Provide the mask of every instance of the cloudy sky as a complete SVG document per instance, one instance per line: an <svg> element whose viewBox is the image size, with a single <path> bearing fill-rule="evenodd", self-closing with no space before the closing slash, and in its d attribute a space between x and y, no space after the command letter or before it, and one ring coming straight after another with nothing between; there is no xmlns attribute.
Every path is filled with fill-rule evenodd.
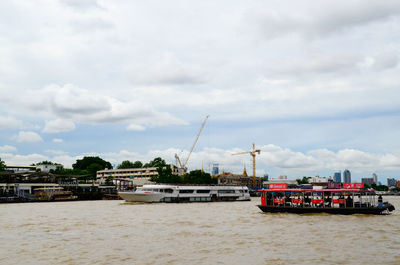
<svg viewBox="0 0 400 265"><path fill-rule="evenodd" d="M336 1L234 1L205 1L51 0L12 1L4 0L0 13L0 158L8 164L29 164L47 159L69 166L84 155L98 155L116 165L127 159L147 161L161 155L167 162L175 163L174 153L185 158L206 115L210 116L188 165L190 169L204 167L207 171L212 163L218 163L226 171L240 173L245 165L251 171L250 155L232 156L233 152L250 150L252 141L262 150L257 159L257 175L287 175L292 178L305 175L330 176L336 171L348 168L356 179L376 172L383 182L387 176L400 178L400 0Z"/></svg>

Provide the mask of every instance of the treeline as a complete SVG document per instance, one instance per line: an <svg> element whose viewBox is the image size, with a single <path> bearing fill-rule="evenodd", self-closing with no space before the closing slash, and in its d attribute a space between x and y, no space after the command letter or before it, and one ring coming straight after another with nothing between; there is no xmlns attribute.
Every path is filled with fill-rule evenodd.
<svg viewBox="0 0 400 265"><path fill-rule="evenodd" d="M211 175L200 170L195 170L183 175L178 175L172 174L172 169L161 157L157 157L147 163L143 163L139 161L132 162L127 159L117 166L118 169L133 168L139 168L156 167L158 172L158 176L154 176L151 180L157 183L195 184L217 184L217 179L211 177ZM105 169L112 169L113 167L111 163L97 156L86 156L81 159L77 159L75 163L72 165L72 169L60 167L55 170L50 170L50 172L56 175L68 177L72 176L77 177L82 180L95 180L97 171ZM43 161L35 164L38 165L42 164L46 165L59 165L58 163L54 163L50 161ZM5 171L5 163L0 159L0 171Z"/></svg>
<svg viewBox="0 0 400 265"><path fill-rule="evenodd" d="M172 174L172 172L171 167L167 166L168 167L160 167L157 169L158 173L158 176L153 176L150 180L156 183L163 183L186 184L217 184L217 180L216 178L212 178L210 174L202 171L203 170L198 170L190 171L190 172L183 175L178 175Z"/></svg>
<svg viewBox="0 0 400 265"><path fill-rule="evenodd" d="M72 169L62 168L49 171L52 173L60 175L77 175L81 176L81 178L89 180L96 179L96 172L101 170L108 169L114 169L111 163L97 156L86 156L81 159L76 160L76 163L72 164ZM130 168L156 167L163 167L167 165L165 161L162 158L158 157L144 164L140 161L132 162L128 160L123 161L117 168L119 169ZM53 162L47 161L43 161L48 164ZM44 163L41 162L37 164Z"/></svg>
<svg viewBox="0 0 400 265"><path fill-rule="evenodd" d="M102 170L106 168L112 169L111 163L97 156L86 156L81 159L77 159L76 162L72 165L72 169L66 168L59 168L55 170L50 170L50 172L58 175L73 176L78 176L82 179L87 180L96 180L96 171Z"/></svg>
<svg viewBox="0 0 400 265"><path fill-rule="evenodd" d="M119 169L134 168L139 168L156 167L165 166L167 165L165 161L165 160L160 157L156 157L158 158L155 158L149 162L144 164L140 161L130 162L132 161L127 160L123 161L117 168Z"/></svg>

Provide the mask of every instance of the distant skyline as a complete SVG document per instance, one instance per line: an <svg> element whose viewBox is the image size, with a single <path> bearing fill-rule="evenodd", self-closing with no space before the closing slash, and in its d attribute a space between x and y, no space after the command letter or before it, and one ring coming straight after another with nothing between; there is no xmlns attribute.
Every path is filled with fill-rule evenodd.
<svg viewBox="0 0 400 265"><path fill-rule="evenodd" d="M251 172L251 155L231 156L232 152L250 151L253 141L262 152L257 158L257 175L261 176L267 173L272 177L333 176L335 172L350 169L353 181L376 174L382 183L387 177L400 178L400 70L400 2L392 0L382 1L276 1L156 1L38 0L16 1L4 0L0 12L0 157L8 164L29 164L47 160L64 164L67 168L83 155L97 155L116 165L126 160L146 162L160 155L169 163L175 163L174 154L186 156L206 115L210 117L188 164L190 170L203 167L210 171L213 163L219 163L220 170L241 173L244 165Z"/></svg>

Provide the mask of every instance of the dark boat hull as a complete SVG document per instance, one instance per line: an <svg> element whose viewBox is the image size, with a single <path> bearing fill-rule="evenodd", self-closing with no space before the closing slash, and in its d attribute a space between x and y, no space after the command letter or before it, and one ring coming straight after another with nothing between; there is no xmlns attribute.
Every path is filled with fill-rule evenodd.
<svg viewBox="0 0 400 265"><path fill-rule="evenodd" d="M303 214L308 213L319 213L340 214L344 215L359 214L373 214L375 215L387 213L395 209L391 204L387 205L374 207L362 207L356 208L352 207L344 208L334 208L328 207L324 208L312 207L301 207L279 206L269 206L257 205L263 212L278 213L284 212L291 213Z"/></svg>

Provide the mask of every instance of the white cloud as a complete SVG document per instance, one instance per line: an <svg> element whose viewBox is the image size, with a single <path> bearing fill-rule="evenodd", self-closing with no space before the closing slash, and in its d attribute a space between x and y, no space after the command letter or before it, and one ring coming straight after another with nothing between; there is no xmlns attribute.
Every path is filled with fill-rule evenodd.
<svg viewBox="0 0 400 265"><path fill-rule="evenodd" d="M135 124L130 124L126 129L129 131L144 131L146 128L143 126Z"/></svg>
<svg viewBox="0 0 400 265"><path fill-rule="evenodd" d="M310 5L303 2L305 1L298 1L291 3L290 8L284 3L275 4L273 9L261 9L255 12L259 14L254 17L261 20L263 32L270 38L281 37L287 34L302 34L308 37L323 37L329 34L338 33L342 33L347 30L353 30L362 27L367 27L374 23L383 23L395 17L399 17L400 6L398 1L369 1L368 6L362 1L325 1L320 3L316 2Z"/></svg>
<svg viewBox="0 0 400 265"><path fill-rule="evenodd" d="M20 131L19 134L14 137L14 138L17 142L34 143L38 142L42 142L43 140L41 136L35 132L29 131Z"/></svg>
<svg viewBox="0 0 400 265"><path fill-rule="evenodd" d="M53 155L59 155L59 156L63 155L67 155L69 153L61 150L56 150L48 149L50 150L45 150L45 152Z"/></svg>
<svg viewBox="0 0 400 265"><path fill-rule="evenodd" d="M101 8L97 0L61 0L61 2L67 6L72 8L78 11L83 11L94 8L96 9Z"/></svg>
<svg viewBox="0 0 400 265"><path fill-rule="evenodd" d="M21 126L22 122L18 120L13 117L1 117L0 115L0 130L2 129L17 128Z"/></svg>
<svg viewBox="0 0 400 265"><path fill-rule="evenodd" d="M42 132L49 133L55 133L71 131L75 129L75 125L74 122L67 120L59 119L55 119L57 120L47 121L46 122L44 129L43 128Z"/></svg>
<svg viewBox="0 0 400 265"><path fill-rule="evenodd" d="M7 145L3 145L5 146L0 146L0 152L9 153L13 153L17 152L17 148L13 146Z"/></svg>
<svg viewBox="0 0 400 265"><path fill-rule="evenodd" d="M90 139L95 149L78 143L88 142L85 136L101 129L106 134L122 128L139 131L153 128L147 137L153 144L166 132L161 127L190 123L209 112L217 123L224 124L214 132L226 141L219 146L229 146L237 141L228 139L243 139L245 128L251 128L252 132L264 130L274 134L266 123L291 122L291 134L282 130L283 137L273 142L278 145L289 141L288 147L295 148L302 140L298 135L317 135L301 150L333 147L332 138L341 138L340 149L350 147L392 153L398 152L397 136L400 131L395 125L400 111L398 101L399 96L400 2L395 0L349 1L341 0L320 2L299 0L288 2L282 1L253 1L249 3L238 1L198 1L188 4L177 1L154 1L144 4L137 1L120 1L70 0L37 2L28 0L21 2L6 1L0 10L2 37L0 41L0 129L5 138L10 129L29 131L56 132L69 131L79 124L86 133L70 133L68 138L69 148L75 152L90 150L108 150L123 145L123 137L116 137L105 142L96 137ZM278 162L284 170L297 169L301 163L314 169L315 156L307 153L299 154L283 148L274 152L290 157L282 162L277 156L266 157L272 162ZM372 158L395 166L397 159L365 157L348 149L339 156L332 154L332 167L346 165L344 156L359 157L361 166ZM372 116L381 121L377 126L367 121L362 128L356 125L357 121ZM357 118L343 129L331 120L348 120ZM320 129L325 126L331 129L319 134L315 134L316 120ZM187 128L177 128L184 138L188 136ZM371 128L389 128L373 135ZM143 141L136 146L143 150L150 145ZM255 142L264 142L260 132ZM167 143L176 136L165 135ZM297 124L303 128L303 133L296 130ZM45 128L39 128L34 124L45 124Z"/></svg>
<svg viewBox="0 0 400 265"><path fill-rule="evenodd" d="M294 178L305 175L312 175L331 176L334 171L348 169L355 175L362 176L369 176L374 172L382 172L383 176L392 174L400 170L400 154L394 154L390 153L382 154L375 154L353 149L345 149L335 152L325 149L321 149L311 150L306 153L296 152L290 149L274 145L266 145L257 147L261 149L261 154L256 156L257 175L261 176L268 172L272 178L281 175L288 175L289 178ZM46 150L51 156L36 154L20 155L8 153L2 155L2 159L6 161L10 164L29 164L47 160L63 164L66 167L72 167L72 164L84 156L99 156L112 164L117 165L125 160L135 161L139 160L145 163L157 157L162 157L168 163L175 163L174 155L178 154L183 162L187 158L188 152L187 150L182 151L174 148L169 148L162 150L151 150L145 153L141 153L124 150L118 152L102 153L86 153L75 156L70 156L67 152L59 150ZM211 169L213 163L219 163L220 172L222 169L227 172L239 173L243 172L243 167L246 166L248 174L251 174L252 168L251 156L246 154L232 157L232 153L247 150L233 149L205 148L205 149L193 152L188 163L189 170L200 169L202 166L207 171Z"/></svg>
<svg viewBox="0 0 400 265"><path fill-rule="evenodd" d="M292 178L304 175L314 175L329 176L338 170L350 169L354 173L360 175L368 176L374 172L394 172L400 170L400 155L393 154L389 153L385 154L375 154L353 149L345 149L335 152L325 149L321 149L311 150L306 153L298 152L271 144L257 147L261 149L261 154L256 156L257 175L261 176L268 172L271 177L276 177L282 174L287 175ZM206 171L211 167L213 163L218 163L221 170L237 173L242 173L245 164L249 175L252 171L252 161L251 156L247 154L235 156L232 156L233 153L245 151L237 148L233 149L205 148L205 149L193 152L187 165L190 170L197 169L204 167ZM183 151L172 148L161 150L151 150L145 153L138 153L125 150L115 153L93 153L89 155L97 155L114 164L118 164L125 160L148 162L152 159L159 156L165 159L167 163L175 163L174 155L178 154L182 162L187 158L188 150Z"/></svg>
<svg viewBox="0 0 400 265"><path fill-rule="evenodd" d="M154 109L151 104L144 104L134 100L125 102L104 94L96 93L69 84L62 86L54 85L50 85L38 91L32 91L21 97L23 104L33 110L51 115L57 117L55 120L47 121L43 132L50 133L69 131L75 129L75 122L90 124L118 123L132 123L143 127L150 126L154 126L181 125L186 124L183 120L172 115L166 112L161 112Z"/></svg>
<svg viewBox="0 0 400 265"><path fill-rule="evenodd" d="M54 138L52 141L55 143L63 143L63 139L58 138Z"/></svg>

